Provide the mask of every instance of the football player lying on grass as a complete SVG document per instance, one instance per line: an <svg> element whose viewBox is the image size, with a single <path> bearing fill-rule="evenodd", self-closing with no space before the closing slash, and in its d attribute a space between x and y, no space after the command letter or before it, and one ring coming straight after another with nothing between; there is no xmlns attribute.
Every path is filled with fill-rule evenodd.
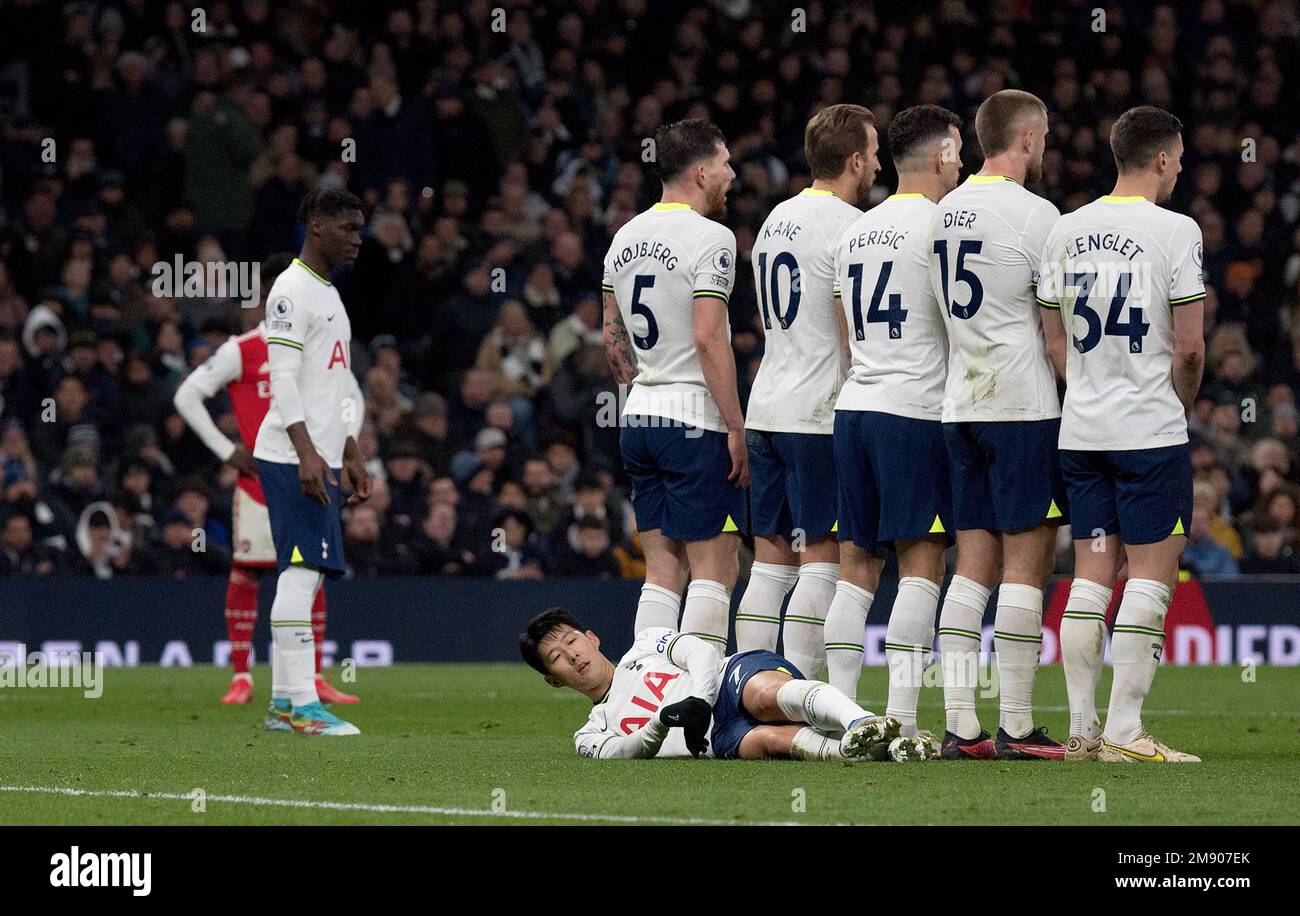
<svg viewBox="0 0 1300 916"><path fill-rule="evenodd" d="M602 653L599 636L579 624L565 608L550 608L531 619L520 639L521 656L555 688L568 687L590 698L594 705L586 723L573 736L579 755L599 759L702 756L730 759L790 758L804 760L926 760L938 753L933 737L900 738L900 723L895 717L874 715L825 682L807 680L789 660L761 649L724 658L706 641L665 628L647 628L638 634L632 647L615 665Z"/></svg>

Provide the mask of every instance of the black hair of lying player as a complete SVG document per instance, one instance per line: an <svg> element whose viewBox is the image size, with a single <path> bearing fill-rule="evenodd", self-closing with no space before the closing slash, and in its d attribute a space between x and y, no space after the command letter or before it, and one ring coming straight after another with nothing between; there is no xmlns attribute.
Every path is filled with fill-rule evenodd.
<svg viewBox="0 0 1300 916"><path fill-rule="evenodd" d="M527 623L525 631L519 636L519 648L524 661L544 676L550 674L539 653L538 647L541 641L560 628L569 627L584 633L585 629L565 608L557 606L547 609L536 615Z"/></svg>

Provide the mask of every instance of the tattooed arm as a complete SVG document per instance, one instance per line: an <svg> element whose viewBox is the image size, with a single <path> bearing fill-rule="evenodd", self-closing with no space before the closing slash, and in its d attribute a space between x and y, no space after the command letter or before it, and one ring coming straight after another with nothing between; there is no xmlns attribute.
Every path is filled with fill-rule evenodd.
<svg viewBox="0 0 1300 916"><path fill-rule="evenodd" d="M615 296L609 292L603 292L604 308L603 332L606 355L615 381L620 384L631 384L638 372L633 345L619 309Z"/></svg>

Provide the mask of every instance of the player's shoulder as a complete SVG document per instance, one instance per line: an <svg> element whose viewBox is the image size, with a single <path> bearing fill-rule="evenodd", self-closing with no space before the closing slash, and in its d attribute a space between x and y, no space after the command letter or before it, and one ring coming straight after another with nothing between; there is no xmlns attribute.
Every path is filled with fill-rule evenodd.
<svg viewBox="0 0 1300 916"><path fill-rule="evenodd" d="M1200 227L1196 220L1190 215L1172 210L1157 204L1152 203L1148 210L1154 223L1166 228L1169 237L1185 234L1200 234Z"/></svg>
<svg viewBox="0 0 1300 916"><path fill-rule="evenodd" d="M833 197L821 208L822 228L830 241L834 242L841 238L848 227L852 225L864 214L863 210L838 197Z"/></svg>
<svg viewBox="0 0 1300 916"><path fill-rule="evenodd" d="M624 246L628 240L637 236L646 222L645 217L649 211L642 211L629 219L616 231L611 240L610 251L615 251Z"/></svg>
<svg viewBox="0 0 1300 916"><path fill-rule="evenodd" d="M732 229L722 223L705 216L695 211L691 211L688 220L689 226L701 243L707 245L726 244L735 245L735 235Z"/></svg>

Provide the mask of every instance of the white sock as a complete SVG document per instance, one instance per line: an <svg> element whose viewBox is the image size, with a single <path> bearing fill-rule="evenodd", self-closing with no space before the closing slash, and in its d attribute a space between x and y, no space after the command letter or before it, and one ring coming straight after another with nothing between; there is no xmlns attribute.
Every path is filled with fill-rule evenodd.
<svg viewBox="0 0 1300 916"><path fill-rule="evenodd" d="M863 665L865 624L875 594L842 579L837 583L834 597L827 612L824 629L825 647L829 683L848 697L855 698Z"/></svg>
<svg viewBox="0 0 1300 916"><path fill-rule="evenodd" d="M911 737L917 734L917 705L926 660L933 646L935 617L940 593L940 587L928 579L909 576L901 579L888 624L885 643L889 680L886 714L896 716L902 724L902 736Z"/></svg>
<svg viewBox="0 0 1300 916"><path fill-rule="evenodd" d="M1172 590L1160 582L1142 579L1130 579L1125 586L1112 635L1113 680L1106 729L1107 738L1114 744L1127 744L1143 733L1141 718L1142 707L1153 680L1165 639L1164 621L1172 596Z"/></svg>
<svg viewBox="0 0 1300 916"><path fill-rule="evenodd" d="M795 566L756 562L751 565L750 577L740 601L735 618L737 653L755 650L775 651L780 631L781 610L787 594L793 586L799 573L799 567Z"/></svg>
<svg viewBox="0 0 1300 916"><path fill-rule="evenodd" d="M783 653L807 678L819 678L825 666L826 659L825 650L824 624L831 603L834 597L839 576L839 564L815 562L801 565L797 580L789 599L782 625Z"/></svg>
<svg viewBox="0 0 1300 916"><path fill-rule="evenodd" d="M1000 706L1000 726L1013 738L1023 738L1033 730L1032 694L1041 648L1043 590L1028 585L1003 583L999 589L995 620L995 644L1001 701Z"/></svg>
<svg viewBox="0 0 1300 916"><path fill-rule="evenodd" d="M723 657L726 653L729 626L730 598L728 591L720 582L706 580L694 580L688 585L681 623L681 632L694 635L709 642Z"/></svg>
<svg viewBox="0 0 1300 916"><path fill-rule="evenodd" d="M837 730L846 731L855 720L872 715L841 692L822 681L792 679L784 683L777 692L777 705L788 721L807 723L825 731Z"/></svg>
<svg viewBox="0 0 1300 916"><path fill-rule="evenodd" d="M790 753L791 759L810 761L842 760L840 739L811 727L804 727L798 731L792 740Z"/></svg>
<svg viewBox="0 0 1300 916"><path fill-rule="evenodd" d="M315 685L314 640L311 624L311 608L323 575L317 571L300 566L289 566L278 576L275 597L270 611L274 650L272 680L272 698L288 698L295 708L318 701Z"/></svg>
<svg viewBox="0 0 1300 916"><path fill-rule="evenodd" d="M1081 578L1074 578L1060 626L1060 646L1070 708L1070 735L1079 734L1090 740L1100 737L1101 731L1095 703L1096 688L1103 667L1106 627L1106 614L1112 595L1112 588Z"/></svg>
<svg viewBox="0 0 1300 916"><path fill-rule="evenodd" d="M981 626L991 591L966 577L954 575L948 587L940 615L939 631L947 730L964 739L973 739L980 734L981 729L976 712L975 695L979 679L979 654L981 642Z"/></svg>
<svg viewBox="0 0 1300 916"><path fill-rule="evenodd" d="M649 583L644 583L640 595L634 625L634 634L639 634L644 630L650 628L662 628L677 629L681 600L681 595L664 587Z"/></svg>

